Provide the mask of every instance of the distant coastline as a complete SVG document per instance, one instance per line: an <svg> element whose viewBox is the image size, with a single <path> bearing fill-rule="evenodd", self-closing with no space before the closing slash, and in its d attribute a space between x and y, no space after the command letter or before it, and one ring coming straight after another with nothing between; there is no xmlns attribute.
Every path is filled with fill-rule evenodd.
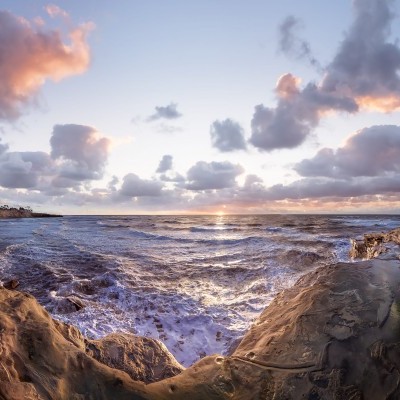
<svg viewBox="0 0 400 400"><path fill-rule="evenodd" d="M10 207L7 205L2 205L0 208L0 219L23 218L45 218L58 217L62 217L62 215L51 214L47 213L41 213L35 212L29 207Z"/></svg>

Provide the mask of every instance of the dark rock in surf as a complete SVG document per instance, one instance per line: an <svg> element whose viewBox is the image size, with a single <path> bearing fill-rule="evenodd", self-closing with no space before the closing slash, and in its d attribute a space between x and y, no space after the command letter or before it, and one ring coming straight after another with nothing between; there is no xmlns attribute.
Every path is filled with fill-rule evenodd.
<svg viewBox="0 0 400 400"><path fill-rule="evenodd" d="M74 307L77 312L85 307L85 305L82 301L82 300L75 296L70 296L65 299Z"/></svg>
<svg viewBox="0 0 400 400"><path fill-rule="evenodd" d="M82 300L75 296L68 296L68 297L61 299L56 302L55 308L56 312L63 314L67 314L79 311L85 307L85 305Z"/></svg>
<svg viewBox="0 0 400 400"><path fill-rule="evenodd" d="M11 290L13 290L17 288L20 284L20 283L17 279L13 279L3 284L4 288Z"/></svg>

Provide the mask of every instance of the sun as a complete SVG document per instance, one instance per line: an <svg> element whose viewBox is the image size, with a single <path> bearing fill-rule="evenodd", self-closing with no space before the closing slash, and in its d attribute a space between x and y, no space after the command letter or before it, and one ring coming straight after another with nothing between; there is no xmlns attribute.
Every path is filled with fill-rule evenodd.
<svg viewBox="0 0 400 400"><path fill-rule="evenodd" d="M223 211L217 211L215 214L215 215L220 216L224 216L225 214L225 212Z"/></svg>

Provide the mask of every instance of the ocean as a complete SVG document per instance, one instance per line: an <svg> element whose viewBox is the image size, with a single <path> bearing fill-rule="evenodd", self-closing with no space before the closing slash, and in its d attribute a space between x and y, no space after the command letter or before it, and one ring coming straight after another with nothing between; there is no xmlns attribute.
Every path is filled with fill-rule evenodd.
<svg viewBox="0 0 400 400"><path fill-rule="evenodd" d="M60 218L0 220L0 281L19 279L20 289L35 296L54 318L76 325L89 338L98 338L112 332L122 331L160 339L183 365L188 366L203 356L216 353L227 354L278 292L293 285L299 277L319 267L341 261L349 261L350 238L361 237L364 233L385 231L400 226L400 216L368 215L245 215L239 216L68 216ZM85 307L79 310L65 298L72 297L81 301Z"/></svg>

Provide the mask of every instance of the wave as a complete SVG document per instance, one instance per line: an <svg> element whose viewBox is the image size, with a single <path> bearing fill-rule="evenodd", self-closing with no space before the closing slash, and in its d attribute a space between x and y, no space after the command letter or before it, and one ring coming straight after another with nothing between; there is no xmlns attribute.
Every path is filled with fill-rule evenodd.
<svg viewBox="0 0 400 400"><path fill-rule="evenodd" d="M214 233L227 231L234 232L238 232L243 230L237 227L233 227L216 225L212 227L193 227L189 228L190 233L191 232L201 232Z"/></svg>
<svg viewBox="0 0 400 400"><path fill-rule="evenodd" d="M137 230L130 228L129 230L130 234L138 238L147 239L157 240L162 241L171 241L185 243L194 243L212 245L219 245L223 244L228 245L236 245L244 243L256 242L265 241L266 238L259 236L253 236L237 238L218 238L218 237L210 239L209 238L199 239L200 238L177 237L155 234L147 232Z"/></svg>
<svg viewBox="0 0 400 400"><path fill-rule="evenodd" d="M270 232L281 232L283 229L280 227L269 227L265 229L267 230L265 231Z"/></svg>

